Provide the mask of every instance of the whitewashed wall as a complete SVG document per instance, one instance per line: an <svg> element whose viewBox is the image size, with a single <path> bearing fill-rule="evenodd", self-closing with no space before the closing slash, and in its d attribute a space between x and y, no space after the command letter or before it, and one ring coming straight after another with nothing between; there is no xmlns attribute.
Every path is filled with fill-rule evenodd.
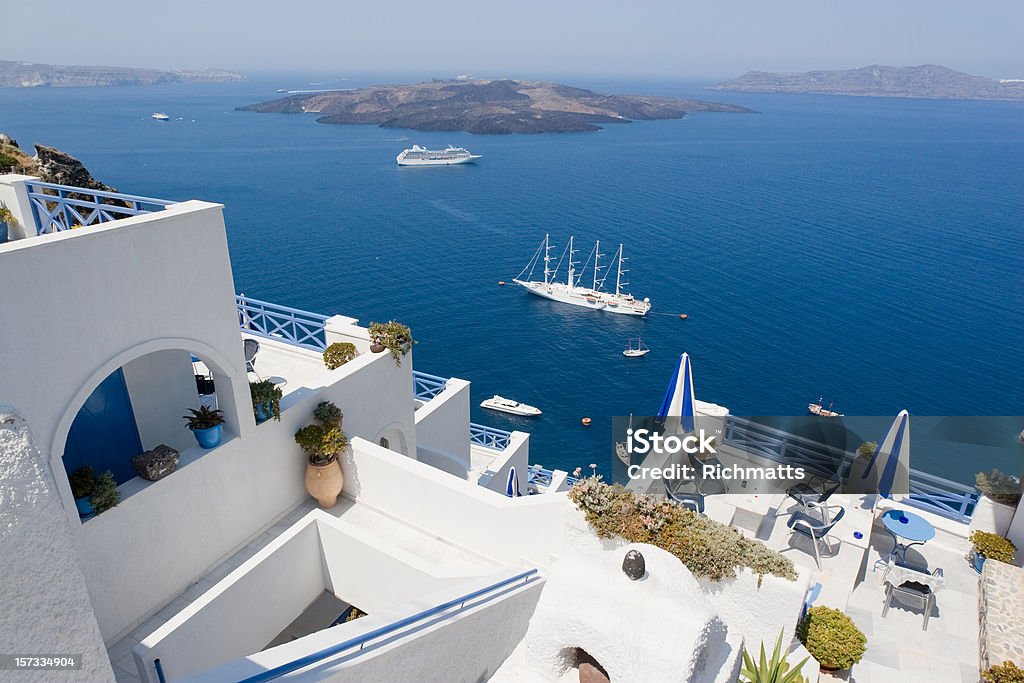
<svg viewBox="0 0 1024 683"><path fill-rule="evenodd" d="M418 459L464 479L470 467L469 423L470 419L470 382L457 378L450 378L443 391L415 411Z"/></svg>
<svg viewBox="0 0 1024 683"><path fill-rule="evenodd" d="M152 353L126 363L123 372L143 449L149 450L161 444L165 444L180 451L195 446L195 439L182 418L189 408L198 407L199 400L190 351L178 350L166 350Z"/></svg>
<svg viewBox="0 0 1024 683"><path fill-rule="evenodd" d="M496 454L494 459L478 480L479 486L506 496L510 471L514 466L520 492L523 496L527 496L529 456L529 434L515 430L511 435L508 446L501 452L491 451Z"/></svg>
<svg viewBox="0 0 1024 683"><path fill-rule="evenodd" d="M362 439L353 439L352 458L344 464L346 494L377 509L385 510L390 515L502 563L517 564L522 560L531 566L550 566L552 556L562 545L563 525L562 520L570 501L564 495L537 495L512 499L458 479L420 462L396 457L389 451Z"/></svg>
<svg viewBox="0 0 1024 683"><path fill-rule="evenodd" d="M19 293L4 300L5 324L0 328L0 385L8 399L17 402L35 431L38 444L57 475L55 480L73 529L78 517L61 461L67 434L78 410L99 383L118 368L146 354L174 349L192 351L216 369L219 404L225 411L228 433L245 435L255 429L234 302L234 289L220 204L191 201L171 206L167 210L74 230L38 236L0 245L0 291Z"/></svg>
<svg viewBox="0 0 1024 683"><path fill-rule="evenodd" d="M351 436L373 437L383 424L400 424L415 439L412 403L394 399L398 396L407 396L411 386L410 363L396 366L388 354L363 354L328 375L333 383L312 391L283 411L280 422L271 420L254 427L251 437L231 439L159 481L130 496L114 508L79 526L77 540L101 630L108 642L117 639L307 498L303 480L305 461L293 438L295 431L312 421L312 412L319 400L332 400L344 411L346 432ZM390 459L413 462L386 450Z"/></svg>
<svg viewBox="0 0 1024 683"><path fill-rule="evenodd" d="M27 424L12 407L0 404L0 577L0 639L5 654L79 653L84 655L83 670L58 674L4 672L9 680L35 681L58 677L67 680L113 681L114 677L93 611L85 580L76 555L73 539L47 463L37 449Z"/></svg>

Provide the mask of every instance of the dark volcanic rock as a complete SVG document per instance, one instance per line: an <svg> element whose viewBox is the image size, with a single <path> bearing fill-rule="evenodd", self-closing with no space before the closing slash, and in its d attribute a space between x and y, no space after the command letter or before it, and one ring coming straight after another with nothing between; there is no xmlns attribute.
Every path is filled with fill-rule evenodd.
<svg viewBox="0 0 1024 683"><path fill-rule="evenodd" d="M44 181L95 190L113 192L117 190L95 179L79 160L57 149L35 144L37 171Z"/></svg>
<svg viewBox="0 0 1024 683"><path fill-rule="evenodd" d="M1024 81L1003 81L962 73L937 65L898 67L872 65L856 69L799 73L778 73L751 71L741 77L707 88L713 90L757 92L793 93L940 99L980 99L1013 100L1024 99Z"/></svg>
<svg viewBox="0 0 1024 683"><path fill-rule="evenodd" d="M646 566L645 559L641 553L635 549L627 552L623 560L622 569L626 576L635 581L643 577L646 572Z"/></svg>
<svg viewBox="0 0 1024 683"><path fill-rule="evenodd" d="M179 460L179 452L171 447L161 444L152 450L146 451L132 459L132 464L137 473L143 478L150 481L156 481L172 473L177 467Z"/></svg>
<svg viewBox="0 0 1024 683"><path fill-rule="evenodd" d="M505 80L434 81L412 85L376 86L355 90L296 94L280 99L238 108L247 111L285 113L316 113L318 122L336 124L376 124L383 127L433 131L460 131L487 134L593 131L608 123L628 123L632 120L679 119L689 111L751 112L740 106L664 97L609 95L553 83Z"/></svg>

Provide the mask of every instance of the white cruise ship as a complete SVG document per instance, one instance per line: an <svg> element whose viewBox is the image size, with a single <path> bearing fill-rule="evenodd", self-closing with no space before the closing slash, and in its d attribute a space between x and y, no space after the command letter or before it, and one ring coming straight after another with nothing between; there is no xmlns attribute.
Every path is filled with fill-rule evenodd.
<svg viewBox="0 0 1024 683"><path fill-rule="evenodd" d="M483 155L474 155L464 148L449 146L442 150L430 150L414 144L412 148L404 150L397 156L396 160L399 166L444 166L477 162Z"/></svg>
<svg viewBox="0 0 1024 683"><path fill-rule="evenodd" d="M614 292L603 290L608 273L601 274L600 257L601 257L599 240L580 271L576 270L573 260L573 238L571 237L565 251L555 267L551 269L550 242L548 234L526 267L514 281L532 294L557 301L592 309L630 315L645 316L651 307L649 298L639 299L623 291L627 283L621 277L628 271L623 269L624 257L621 243L615 255L617 266ZM544 280L531 280L534 267L539 263L543 252ZM565 283L557 281L557 275L562 260L568 257L568 270ZM581 285L583 275L591 270L589 262L593 260L592 272L593 276L590 286Z"/></svg>

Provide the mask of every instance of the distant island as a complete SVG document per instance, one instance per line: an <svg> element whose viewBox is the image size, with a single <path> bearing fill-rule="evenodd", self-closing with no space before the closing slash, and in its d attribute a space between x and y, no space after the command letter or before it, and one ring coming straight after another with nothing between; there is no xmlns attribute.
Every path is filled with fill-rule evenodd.
<svg viewBox="0 0 1024 683"><path fill-rule="evenodd" d="M825 71L812 71L804 73L774 73L759 71L751 71L738 78L709 87L710 90L729 91L847 95L859 96L983 100L1024 100L1024 80L998 80L959 72L942 66L932 65L901 67L870 65L858 69Z"/></svg>
<svg viewBox="0 0 1024 683"><path fill-rule="evenodd" d="M348 91L307 92L239 108L243 111L285 113L316 113L318 122L330 124L375 124L387 128L406 128L423 131L461 131L480 134L496 134L595 131L608 123L627 123L633 120L678 119L693 111L748 113L752 111L741 106L669 97L610 95L554 83L513 80L460 79L440 80L410 85L382 85Z"/></svg>
<svg viewBox="0 0 1024 683"><path fill-rule="evenodd" d="M143 85L184 82L218 82L243 80L244 76L235 72L219 69L183 70L165 70L125 67L91 66L74 66L43 64L19 61L0 61L0 87L87 87Z"/></svg>

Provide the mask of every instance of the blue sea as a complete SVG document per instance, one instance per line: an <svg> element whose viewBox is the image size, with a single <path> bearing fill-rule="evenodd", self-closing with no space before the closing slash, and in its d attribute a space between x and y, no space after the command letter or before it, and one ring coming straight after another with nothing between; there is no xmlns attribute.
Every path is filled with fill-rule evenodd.
<svg viewBox="0 0 1024 683"><path fill-rule="evenodd" d="M607 466L611 416L655 413L680 352L692 354L697 398L722 404L738 415L798 415L821 394L847 415L893 415L903 407L915 415L1021 415L1024 411L1024 103L938 101L708 92L693 83L570 81L605 91L698 97L746 105L759 114L696 113L682 120L611 125L596 133L490 136L315 124L313 116L240 113L234 107L277 97L276 88L359 87L366 79L309 86L316 76L254 77L241 83L83 89L0 89L0 127L27 148L39 141L78 156L96 177L126 192L172 199L200 198L224 204L236 289L251 296L314 311L352 315L364 322L397 319L413 327L417 370L472 380L475 422L532 433L532 460L565 470L592 462ZM648 319L591 312L542 300L497 281L510 281L529 261L546 233L560 246L574 234L583 259L596 238L607 253L624 243L630 290L654 303ZM954 453L919 446L912 465L967 483L980 468L1022 471L1024 448L1015 440L1024 418L993 420L985 448L966 446ZM414 142L425 146L463 145L485 158L477 166L398 169L393 157ZM545 414L537 420L506 417L475 406L495 392L537 405ZM621 356L628 338L640 336L653 351L641 360ZM164 124L149 119L153 111L166 111L174 120Z"/></svg>

